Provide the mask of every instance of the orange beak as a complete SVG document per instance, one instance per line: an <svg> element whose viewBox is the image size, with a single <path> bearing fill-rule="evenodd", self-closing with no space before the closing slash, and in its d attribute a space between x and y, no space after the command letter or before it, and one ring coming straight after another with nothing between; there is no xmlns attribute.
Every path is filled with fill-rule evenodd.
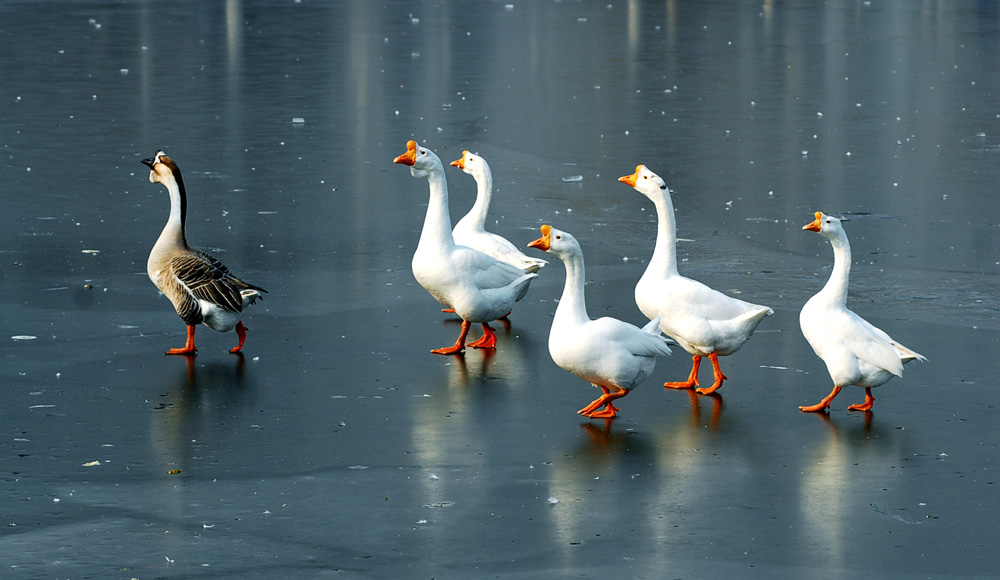
<svg viewBox="0 0 1000 580"><path fill-rule="evenodd" d="M401 164L412 167L415 163L417 146L416 141L410 140L407 143L407 152L396 157L393 161L395 163Z"/></svg>
<svg viewBox="0 0 1000 580"><path fill-rule="evenodd" d="M821 222L822 212L816 212L814 221L802 227L802 229L805 230L817 232L821 231Z"/></svg>
<svg viewBox="0 0 1000 580"><path fill-rule="evenodd" d="M465 157L468 153L468 150L463 150L463 154L461 158L450 163L451 166L454 166L464 170L465 164Z"/></svg>
<svg viewBox="0 0 1000 580"><path fill-rule="evenodd" d="M551 226L547 225L542 225L541 227L542 237L533 241L528 244L528 247L536 248L546 252L550 250L551 232Z"/></svg>
<svg viewBox="0 0 1000 580"><path fill-rule="evenodd" d="M634 188L639 177L639 173L644 166L640 164L636 168L635 172L630 175L620 177L620 178L617 180Z"/></svg>

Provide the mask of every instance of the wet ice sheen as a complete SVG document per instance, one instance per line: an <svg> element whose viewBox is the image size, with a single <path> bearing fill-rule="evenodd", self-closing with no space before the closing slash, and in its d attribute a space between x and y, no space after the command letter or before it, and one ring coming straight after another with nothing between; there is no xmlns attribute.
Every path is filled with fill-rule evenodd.
<svg viewBox="0 0 1000 580"><path fill-rule="evenodd" d="M997 357L980 356L998 342L995 190L1000 181L996 9L989 3L922 3L541 2L378 2L72 3L0 3L4 80L0 87L4 208L0 215L0 284L6 333L1 491L5 494L0 561L10 577L184 578L359 577L849 577L991 577L1000 563L988 539L1000 534L994 491ZM680 268L715 287L737 289L776 308L767 330L743 349L719 399L655 387L689 363L683 356L664 364L613 425L579 420L571 403L580 392L545 355L546 336L562 278L543 271L492 351L435 360L422 345L455 335L456 326L413 281L408 269L422 217L421 185L392 170L391 157L412 137L443 155L478 150L495 167L497 232L523 247L544 222L577 234L588 257L588 300L607 315L642 323L631 293L652 252L652 216L613 179L643 162L676 185ZM192 361L159 354L178 329L142 272L167 207L137 160L162 147L189 169L190 231L274 292L247 320L254 347L242 357L212 350L232 337L211 337ZM829 274L828 248L797 230L814 211L892 216L851 222L858 253L850 306L935 361L885 386L871 418L838 410L826 418L800 415L795 407L828 389L826 371L797 331L797 311ZM473 194L450 167L453 218L467 212Z"/></svg>

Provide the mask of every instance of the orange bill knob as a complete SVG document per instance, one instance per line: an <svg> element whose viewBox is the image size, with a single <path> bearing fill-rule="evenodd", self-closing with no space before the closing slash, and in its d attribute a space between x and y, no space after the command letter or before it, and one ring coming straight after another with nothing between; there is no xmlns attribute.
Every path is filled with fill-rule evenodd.
<svg viewBox="0 0 1000 580"><path fill-rule="evenodd" d="M822 212L816 212L814 221L802 227L803 230L818 232L822 230L821 225Z"/></svg>
<svg viewBox="0 0 1000 580"><path fill-rule="evenodd" d="M549 251L551 239L551 226L547 225L542 225L541 228L542 237L533 241L528 244L528 247L536 248L543 251Z"/></svg>
<svg viewBox="0 0 1000 580"><path fill-rule="evenodd" d="M461 158L450 163L451 166L454 166L464 170L465 166L465 159L467 154L469 153L468 150L464 150Z"/></svg>
<svg viewBox="0 0 1000 580"><path fill-rule="evenodd" d="M637 181L640 173L644 165L640 164L636 168L635 172L630 175L619 177L618 181L625 183L631 187L635 187Z"/></svg>
<svg viewBox="0 0 1000 580"><path fill-rule="evenodd" d="M412 167L415 163L416 157L417 143L413 140L409 140L407 143L407 152L396 157L393 161L395 163L401 164Z"/></svg>

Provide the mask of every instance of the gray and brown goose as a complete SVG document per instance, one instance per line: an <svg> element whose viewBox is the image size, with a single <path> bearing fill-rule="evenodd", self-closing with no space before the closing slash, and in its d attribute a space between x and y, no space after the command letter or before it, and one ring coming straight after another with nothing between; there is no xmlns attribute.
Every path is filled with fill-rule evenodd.
<svg viewBox="0 0 1000 580"><path fill-rule="evenodd" d="M245 282L231 274L226 266L208 254L189 246L185 234L187 204L185 188L179 168L161 149L154 157L141 161L150 168L149 182L164 184L170 195L170 212L168 220L152 249L147 262L147 273L154 284L171 302L180 317L187 325L187 339L185 347L169 349L166 354L193 354L198 350L194 345L195 327L201 323L219 332L226 332L235 328L240 343L229 352L237 354L243 347L247 330L241 319L244 310L258 298L264 289Z"/></svg>

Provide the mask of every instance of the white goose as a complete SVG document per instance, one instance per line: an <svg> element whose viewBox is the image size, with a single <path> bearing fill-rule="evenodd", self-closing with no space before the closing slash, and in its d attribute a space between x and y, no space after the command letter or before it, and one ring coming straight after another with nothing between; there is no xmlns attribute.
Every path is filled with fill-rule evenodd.
<svg viewBox="0 0 1000 580"><path fill-rule="evenodd" d="M661 330L693 355L693 364L688 380L681 382L666 382L663 387L686 389L698 386L698 372L702 357L708 356L713 366L714 381L712 387L696 389L699 394L710 394L719 389L727 378L721 371L717 357L731 355L743 346L764 317L774 313L771 308L735 299L678 273L676 254L676 229L674 211L669 190L662 179L643 165L638 165L634 174L621 177L619 181L628 184L654 202L658 218L658 230L654 251L647 269L635 287L635 301L642 313L650 319L659 318Z"/></svg>
<svg viewBox="0 0 1000 580"><path fill-rule="evenodd" d="M430 196L421 236L411 264L414 278L439 302L455 311L463 320L461 333L453 346L432 350L436 354L454 354L464 351L466 338L472 323L481 323L484 333L482 337L468 345L477 348L493 348L496 344L495 334L489 322L509 313L530 282L537 274L526 272L474 249L456 244L452 232L448 208L448 191L442 162L432 151L411 140L407 143L407 152L395 158L393 162L409 166L414 177L428 179Z"/></svg>
<svg viewBox="0 0 1000 580"><path fill-rule="evenodd" d="M564 289L553 318L548 344L550 356L557 365L600 388L604 394L577 412L590 418L613 418L619 410L613 404L614 400L625 396L653 372L656 356L672 354L666 340L657 329L658 320L653 320L642 329L614 318L607 317L591 320L586 310L584 284L585 272L583 253L577 240L569 234L544 225L540 227L543 236L528 245L550 253L563 260L566 270L566 279ZM603 405L604 410L596 410Z"/></svg>
<svg viewBox="0 0 1000 580"><path fill-rule="evenodd" d="M466 150L461 158L450 163L473 177L477 184L477 197L475 203L468 213L454 226L453 232L456 243L475 249L492 256L497 259L515 266L529 273L536 272L548 263L544 260L527 256L509 241L501 236L486 231L484 226L491 202L493 185L491 170L485 159Z"/></svg>
<svg viewBox="0 0 1000 580"><path fill-rule="evenodd" d="M851 251L847 236L839 219L816 211L814 221L804 226L803 230L813 231L830 240L834 250L834 266L830 278L822 290L807 301L800 313L800 326L803 334L815 352L825 363L834 385L833 391L816 405L799 407L803 412L825 411L844 386L853 385L865 388L866 398L863 404L848 406L849 410L870 411L875 400L871 393L872 388L882 385L894 376L901 376L904 364L913 360L927 360L923 356L895 341L883 331L860 317L846 306L851 258Z"/></svg>
<svg viewBox="0 0 1000 580"><path fill-rule="evenodd" d="M217 331L225 332L235 328L239 343L229 351L237 354L244 345L247 329L241 321L244 310L257 299L264 289L241 280L230 273L226 266L208 254L189 246L185 234L187 206L186 192L179 168L163 151L158 151L154 157L141 161L150 168L149 181L163 184L170 195L170 212L168 220L152 249L147 262L147 273L154 284L172 303L181 319L187 324L187 339L185 347L169 349L166 354L194 354L198 349L193 345L196 326L201 323Z"/></svg>

